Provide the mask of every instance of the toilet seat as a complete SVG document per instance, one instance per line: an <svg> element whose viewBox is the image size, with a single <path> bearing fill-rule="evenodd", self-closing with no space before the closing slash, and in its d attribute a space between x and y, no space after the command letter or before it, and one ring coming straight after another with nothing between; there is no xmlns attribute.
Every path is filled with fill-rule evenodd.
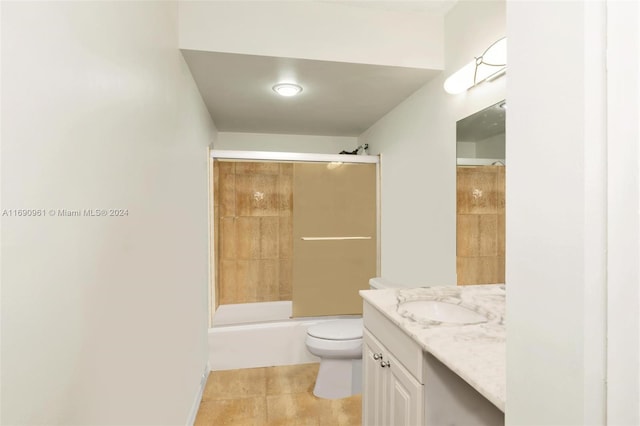
<svg viewBox="0 0 640 426"><path fill-rule="evenodd" d="M334 341L344 341L362 339L363 333L363 322L362 318L357 318L355 319L344 319L326 322L309 327L307 331L308 336L320 339Z"/></svg>
<svg viewBox="0 0 640 426"><path fill-rule="evenodd" d="M320 357L344 359L359 357L362 355L362 339L342 340L333 340L321 339L308 335L307 334L306 343L307 347L312 354Z"/></svg>
<svg viewBox="0 0 640 426"><path fill-rule="evenodd" d="M350 359L361 358L362 354L363 332L363 323L361 318L355 319L345 319L326 322L309 327L307 331L306 342L309 351L313 354L322 358L343 359Z"/></svg>

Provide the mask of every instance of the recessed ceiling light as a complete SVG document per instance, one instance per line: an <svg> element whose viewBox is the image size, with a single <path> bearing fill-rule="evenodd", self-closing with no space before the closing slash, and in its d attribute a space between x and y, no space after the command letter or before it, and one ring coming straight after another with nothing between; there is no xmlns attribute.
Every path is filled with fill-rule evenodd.
<svg viewBox="0 0 640 426"><path fill-rule="evenodd" d="M282 96L289 97L294 96L298 94L302 91L302 87L296 84L290 83L281 83L274 85L272 89L277 93Z"/></svg>

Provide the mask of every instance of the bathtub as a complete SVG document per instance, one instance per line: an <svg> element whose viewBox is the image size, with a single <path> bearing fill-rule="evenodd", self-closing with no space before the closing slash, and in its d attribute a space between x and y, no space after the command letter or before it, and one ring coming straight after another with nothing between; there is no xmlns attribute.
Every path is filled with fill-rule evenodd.
<svg viewBox="0 0 640 426"><path fill-rule="evenodd" d="M321 360L307 351L305 343L307 328L319 323L342 318L353 318L357 316L308 317L291 319L292 301L269 302L225 305L219 306L214 315L213 326L208 332L209 354L209 363L212 371L223 370L288 365L318 362Z"/></svg>

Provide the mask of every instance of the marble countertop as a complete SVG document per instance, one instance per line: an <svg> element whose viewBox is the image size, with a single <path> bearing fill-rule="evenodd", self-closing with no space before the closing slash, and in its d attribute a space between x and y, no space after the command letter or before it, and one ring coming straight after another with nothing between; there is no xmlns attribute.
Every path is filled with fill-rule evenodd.
<svg viewBox="0 0 640 426"><path fill-rule="evenodd" d="M416 341L424 350L430 353L463 379L504 413L506 397L506 370L505 293L504 285L477 285L473 286L451 286L372 290L361 290L359 295ZM483 314L489 319L485 322L474 324L458 324L434 322L414 317L403 309L402 303L416 300L437 300L457 304Z"/></svg>

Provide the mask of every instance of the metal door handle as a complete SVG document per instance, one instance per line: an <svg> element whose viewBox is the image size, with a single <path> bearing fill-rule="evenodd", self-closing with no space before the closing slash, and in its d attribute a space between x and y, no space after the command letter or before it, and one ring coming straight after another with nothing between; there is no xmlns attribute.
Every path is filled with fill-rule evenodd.
<svg viewBox="0 0 640 426"><path fill-rule="evenodd" d="M382 357L382 353L374 353L373 355L373 359L376 360L380 360L384 357Z"/></svg>
<svg viewBox="0 0 640 426"><path fill-rule="evenodd" d="M390 361L386 360L388 361L382 361L381 360L380 365L382 368L389 367L390 367Z"/></svg>

